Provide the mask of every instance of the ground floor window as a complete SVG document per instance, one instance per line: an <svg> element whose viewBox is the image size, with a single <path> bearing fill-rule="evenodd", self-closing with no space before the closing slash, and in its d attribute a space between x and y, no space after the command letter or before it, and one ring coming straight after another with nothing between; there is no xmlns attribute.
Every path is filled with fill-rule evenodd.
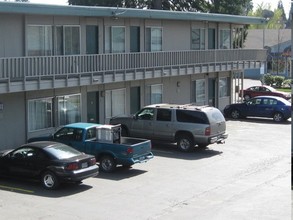
<svg viewBox="0 0 293 220"><path fill-rule="evenodd" d="M157 84L155 85L151 85L151 104L155 104L162 103L162 97L163 89L163 85L161 84Z"/></svg>
<svg viewBox="0 0 293 220"><path fill-rule="evenodd" d="M205 79L201 79L194 81L194 95L195 99L194 101L198 104L205 104L206 97L205 94Z"/></svg>
<svg viewBox="0 0 293 220"><path fill-rule="evenodd" d="M52 98L42 98L44 99L40 99L30 100L28 102L28 130L31 131L39 130L49 128L53 126L52 103Z"/></svg>
<svg viewBox="0 0 293 220"><path fill-rule="evenodd" d="M219 97L225 97L230 96L230 78L228 77L224 78L220 78L219 81Z"/></svg>
<svg viewBox="0 0 293 220"><path fill-rule="evenodd" d="M126 93L125 89L118 89L114 90L109 90L105 91L105 112L106 118L110 118L114 116L127 114L126 113Z"/></svg>
<svg viewBox="0 0 293 220"><path fill-rule="evenodd" d="M77 95L58 96L57 98L58 114L58 122L59 126L61 125L65 125L67 124L81 121L81 98L80 94L75 94Z"/></svg>
<svg viewBox="0 0 293 220"><path fill-rule="evenodd" d="M78 94L73 95L59 96L55 98L50 97L42 98L38 99L28 100L28 130L29 132L63 125L71 123L80 122L81 120L81 96L82 95Z"/></svg>

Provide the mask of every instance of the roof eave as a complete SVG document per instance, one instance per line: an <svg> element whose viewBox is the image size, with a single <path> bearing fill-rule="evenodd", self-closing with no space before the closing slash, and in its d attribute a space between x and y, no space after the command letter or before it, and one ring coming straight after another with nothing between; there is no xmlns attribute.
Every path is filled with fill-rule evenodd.
<svg viewBox="0 0 293 220"><path fill-rule="evenodd" d="M265 24L266 20L263 18L242 16L221 14L202 13L196 12L180 12L176 11L154 10L150 9L144 10L145 9L122 8L104 7L82 6L75 6L67 5L69 6L56 5L36 4L28 3L6 2L0 2L0 12L5 13L31 14L46 15L71 16L100 17L126 18L158 19L169 20L180 20L199 21L222 22L232 23L239 24Z"/></svg>

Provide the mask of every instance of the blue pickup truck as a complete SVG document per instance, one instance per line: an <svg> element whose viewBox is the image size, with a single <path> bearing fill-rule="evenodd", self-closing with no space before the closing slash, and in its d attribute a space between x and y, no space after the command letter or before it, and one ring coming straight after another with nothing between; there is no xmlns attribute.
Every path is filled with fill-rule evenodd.
<svg viewBox="0 0 293 220"><path fill-rule="evenodd" d="M64 126L51 135L47 136L31 138L27 142L43 141L45 140L59 142L66 144L82 152L89 154L94 155L99 163L101 171L108 172L112 172L116 167L118 165L129 167L136 163L140 163L145 162L154 157L151 151L151 144L150 140L134 138L124 137L121 136L121 125L105 125L90 123L72 123Z"/></svg>

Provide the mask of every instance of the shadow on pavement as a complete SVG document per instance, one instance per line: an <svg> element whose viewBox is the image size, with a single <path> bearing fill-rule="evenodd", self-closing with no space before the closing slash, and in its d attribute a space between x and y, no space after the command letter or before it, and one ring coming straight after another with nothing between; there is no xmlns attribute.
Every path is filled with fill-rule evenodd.
<svg viewBox="0 0 293 220"><path fill-rule="evenodd" d="M275 124L286 125L291 124L291 119L281 122L274 122L272 119L268 118L262 118L252 117L248 117L250 118L236 119L226 118L226 121L240 121L253 123L270 124Z"/></svg>
<svg viewBox="0 0 293 220"><path fill-rule="evenodd" d="M82 183L81 184L69 183L62 183L59 188L58 188L54 190L50 190L44 189L39 181L33 180L29 180L21 178L4 177L0 177L0 190L2 191L6 191L27 195L31 195L35 196L48 197L55 198L64 197L83 192L92 188L93 187Z"/></svg>
<svg viewBox="0 0 293 220"><path fill-rule="evenodd" d="M204 149L199 148L195 147L190 151L188 152L183 152L178 149L176 145L177 144L171 144L155 142L152 142L152 147L153 145L152 151L154 155L155 156L172 158L188 160L197 160L201 159L208 158L222 154L222 152L220 151L213 150L208 147Z"/></svg>
<svg viewBox="0 0 293 220"><path fill-rule="evenodd" d="M96 178L112 180L119 181L125 179L132 178L132 177L140 175L145 173L148 172L144 170L140 170L131 168L127 168L120 166L118 166L114 172L110 173L100 172L98 176Z"/></svg>

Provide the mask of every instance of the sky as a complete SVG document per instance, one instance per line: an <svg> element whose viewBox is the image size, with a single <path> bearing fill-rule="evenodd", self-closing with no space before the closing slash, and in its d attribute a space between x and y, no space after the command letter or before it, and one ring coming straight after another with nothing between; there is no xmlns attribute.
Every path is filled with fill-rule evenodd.
<svg viewBox="0 0 293 220"><path fill-rule="evenodd" d="M29 0L29 2L34 3L50 4L63 5L68 5L68 0ZM267 3L271 5L271 10L275 9L277 7L278 3L279 0L252 0L254 7L256 7L262 3L267 4ZM291 7L291 1L289 0L282 0L284 8L287 17L288 19L290 9ZM13 0L9 0L11 1Z"/></svg>

